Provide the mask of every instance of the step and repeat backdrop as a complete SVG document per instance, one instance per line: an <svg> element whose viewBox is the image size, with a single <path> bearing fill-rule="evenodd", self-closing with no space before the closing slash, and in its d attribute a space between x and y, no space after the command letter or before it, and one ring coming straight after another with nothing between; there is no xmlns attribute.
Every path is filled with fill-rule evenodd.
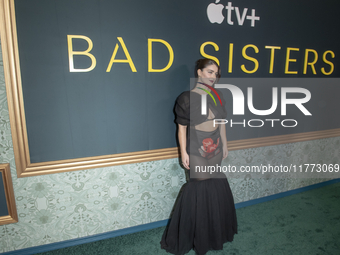
<svg viewBox="0 0 340 255"><path fill-rule="evenodd" d="M339 79L339 26L338 13L340 2L331 0L319 1L304 0L298 1L250 1L165 0L159 1L57 0L14 0L21 77L30 157L32 163L61 160L176 147L176 126L174 122L174 104L178 95L193 86L195 60L205 57L214 59L221 65L222 77L219 83L232 86L219 88L227 102L228 117L225 121L229 141L340 128L338 98L340 94Z"/></svg>

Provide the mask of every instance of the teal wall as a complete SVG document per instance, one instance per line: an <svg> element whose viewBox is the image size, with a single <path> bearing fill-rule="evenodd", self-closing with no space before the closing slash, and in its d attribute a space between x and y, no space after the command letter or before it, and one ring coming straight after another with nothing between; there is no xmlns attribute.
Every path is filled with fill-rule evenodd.
<svg viewBox="0 0 340 255"><path fill-rule="evenodd" d="M92 235L157 221L167 219L180 187L185 183L185 175L178 163L178 159L172 159L125 165L22 178L17 178L11 134L4 77L2 55L0 55L0 163L10 163L17 208L19 217L19 223L0 226L0 253ZM280 165L311 163L337 163L340 156L340 137L311 141L235 151L231 151L225 163L238 165L267 164ZM229 178L230 183L236 203L274 194L325 181L329 179L298 179L287 176L283 178L255 178L250 174L243 177Z"/></svg>

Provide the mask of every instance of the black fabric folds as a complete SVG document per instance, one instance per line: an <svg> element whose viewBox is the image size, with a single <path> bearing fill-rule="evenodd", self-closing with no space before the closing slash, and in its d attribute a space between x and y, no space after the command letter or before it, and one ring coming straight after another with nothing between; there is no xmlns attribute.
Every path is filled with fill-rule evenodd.
<svg viewBox="0 0 340 255"><path fill-rule="evenodd" d="M202 255L211 250L223 250L223 243L233 241L234 234L237 234L237 223L236 214L233 197L230 188L229 184L226 178L219 178L217 179L209 179L202 181L191 181L183 185L182 191L179 195L175 204L173 214L166 229L163 234L161 242L161 247L172 254L181 255L187 253L193 248L198 255Z"/></svg>
<svg viewBox="0 0 340 255"><path fill-rule="evenodd" d="M177 99L176 98L175 109L175 122L178 124L185 125L183 126L188 126L190 122L190 96L188 92L189 91L186 91L179 95Z"/></svg>

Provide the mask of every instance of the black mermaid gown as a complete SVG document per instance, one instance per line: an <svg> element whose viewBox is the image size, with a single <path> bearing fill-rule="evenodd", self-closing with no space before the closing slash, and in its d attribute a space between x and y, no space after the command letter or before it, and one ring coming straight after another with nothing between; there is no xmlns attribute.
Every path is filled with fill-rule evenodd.
<svg viewBox="0 0 340 255"><path fill-rule="evenodd" d="M173 254L179 255L187 253L192 249L196 251L197 254L202 255L211 250L222 250L224 243L233 241L234 236L237 232L237 222L236 213L233 196L227 179L223 173L219 173L215 178L197 179L192 178L183 186L174 206L172 216L163 234L161 242L161 248ZM188 114L189 103L188 98L188 93L184 92L177 99L175 108L176 116L176 122L182 125L189 124ZM195 157L200 160L198 156L192 151L198 142L196 136L190 135L189 134L187 144L191 143L187 148L187 152L191 151L190 158L190 168ZM214 116L220 118L226 116L222 108L219 112L213 110L214 105L208 105L212 110ZM219 163L221 162L222 152L220 152L215 158L219 157ZM195 98L197 96L190 94ZM189 136L192 141L189 141ZM191 116L193 115L191 110Z"/></svg>

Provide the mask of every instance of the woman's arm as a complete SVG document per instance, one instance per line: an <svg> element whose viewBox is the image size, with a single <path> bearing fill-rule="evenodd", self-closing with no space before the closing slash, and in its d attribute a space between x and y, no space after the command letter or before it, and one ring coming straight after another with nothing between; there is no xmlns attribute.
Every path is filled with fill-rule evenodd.
<svg viewBox="0 0 340 255"><path fill-rule="evenodd" d="M225 159L228 155L227 141L226 132L226 128L224 124L220 124L219 126L221 139L222 140L223 148L223 159Z"/></svg>
<svg viewBox="0 0 340 255"><path fill-rule="evenodd" d="M178 124L178 141L179 139L181 157L183 166L187 169L189 169L189 156L186 150L187 132L187 126L183 126L185 125Z"/></svg>

